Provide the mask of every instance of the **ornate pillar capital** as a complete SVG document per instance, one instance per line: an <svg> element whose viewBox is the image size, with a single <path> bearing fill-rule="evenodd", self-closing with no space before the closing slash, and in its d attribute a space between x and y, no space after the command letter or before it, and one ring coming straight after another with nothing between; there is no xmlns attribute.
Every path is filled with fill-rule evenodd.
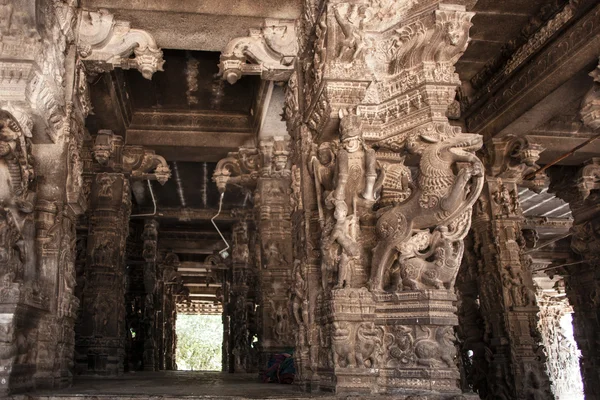
<svg viewBox="0 0 600 400"><path fill-rule="evenodd" d="M296 33L295 21L288 20L266 19L259 29L251 29L249 36L232 39L221 53L219 67L222 78L232 84L236 82L244 75L260 75L262 79L277 81L283 81L288 80L294 69L294 62L299 50L298 39Z"/></svg>
<svg viewBox="0 0 600 400"><path fill-rule="evenodd" d="M537 162L540 158L540 154L545 150L542 146L531 141L527 136L523 137L518 137L510 135L499 138L491 138L491 144L487 148L487 153L484 157L488 176L501 179L506 182L510 182L524 186L538 193L549 183L546 174L540 174L529 177L533 174L540 168Z"/></svg>
<svg viewBox="0 0 600 400"><path fill-rule="evenodd" d="M238 184L253 189L256 185L259 174L259 170L261 163L258 149L254 147L242 147L236 152L230 152L226 158L222 159L218 162L213 175L213 181L215 182L220 193L225 193L228 184Z"/></svg>
<svg viewBox="0 0 600 400"><path fill-rule="evenodd" d="M138 69L146 79L151 79L154 73L161 70L164 63L162 50L158 47L153 37L146 31L131 28L129 22L116 20L112 14L105 10L94 11L86 10L80 10L77 34L78 36L77 44L80 56L87 66L89 72L94 73L106 72L116 68L128 69L133 68Z"/></svg>

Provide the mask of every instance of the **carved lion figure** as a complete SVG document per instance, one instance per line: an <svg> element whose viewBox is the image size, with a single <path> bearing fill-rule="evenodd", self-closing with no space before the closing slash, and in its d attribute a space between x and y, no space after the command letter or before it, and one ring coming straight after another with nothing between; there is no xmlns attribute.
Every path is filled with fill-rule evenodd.
<svg viewBox="0 0 600 400"><path fill-rule="evenodd" d="M425 327L424 329L428 332L428 337L420 340L415 343L415 354L417 358L417 364L433 367L438 367L444 364L450 368L455 368L455 363L454 358L456 350L454 346L454 335L453 328L449 326L437 327L434 341L430 337L430 329Z"/></svg>
<svg viewBox="0 0 600 400"><path fill-rule="evenodd" d="M363 322L358 326L356 336L355 354L358 367L362 367L377 368L381 355L383 354L382 349L382 340L380 337L381 331L376 328L373 322Z"/></svg>

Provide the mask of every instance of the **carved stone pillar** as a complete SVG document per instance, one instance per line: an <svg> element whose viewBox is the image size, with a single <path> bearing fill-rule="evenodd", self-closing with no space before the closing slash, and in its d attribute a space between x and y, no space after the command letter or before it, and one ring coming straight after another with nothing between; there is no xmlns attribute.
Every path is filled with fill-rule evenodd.
<svg viewBox="0 0 600 400"><path fill-rule="evenodd" d="M157 361L156 349L157 343L155 318L157 311L154 306L158 303L156 288L157 275L156 262L157 256L158 222L155 220L147 220L144 226L144 230L142 234L143 246L143 257L145 261L143 277L145 293L144 306L144 318L145 330L144 335L145 339L144 344L144 354L143 359L145 371L157 371Z"/></svg>
<svg viewBox="0 0 600 400"><path fill-rule="evenodd" d="M565 277L567 295L574 311L573 320L575 338L582 355L580 364L586 398L595 399L600 398L600 386L597 373L600 363L600 352L597 345L597 338L600 331L600 321L598 314L600 307L599 289L600 285L600 235L598 234L600 225L600 201L598 179L600 175L600 159L594 158L575 173L566 170L560 170L553 174L550 191L569 203L574 220L573 224L571 244L573 251L581 257L583 263L565 267L567 273Z"/></svg>
<svg viewBox="0 0 600 400"><path fill-rule="evenodd" d="M176 333L175 329L177 312L176 305L178 301L184 301L190 292L184 287L182 278L177 271L179 264L179 260L176 254L172 253L167 253L163 258L159 266L159 278L157 292L158 303L157 310L159 311L156 318L156 336L158 359L158 370L176 370Z"/></svg>
<svg viewBox="0 0 600 400"><path fill-rule="evenodd" d="M260 268L258 273L261 291L259 300L262 325L259 329L261 351L260 366L262 369L270 356L294 346L294 340L291 328L291 316L289 310L289 291L291 286L292 264L292 239L290 194L291 196L291 174L289 162L289 140L280 138L262 140L259 145L259 152L261 159L261 166L255 194L255 202L256 222L258 227L260 251Z"/></svg>
<svg viewBox="0 0 600 400"><path fill-rule="evenodd" d="M473 220L473 228L475 239L475 253L478 260L478 284L480 288L480 309L485 322L484 342L488 353L486 375L487 384L477 387L481 396L495 395L501 398L552 398L545 363L545 357L537 320L539 309L536 303L532 277L528 262L523 253L525 242L521 231L524 220L518 197L518 184L528 185L535 190L541 190L545 184L544 177L531 181L524 181L523 177L538 168L536 162L542 149L523 138L493 139L486 162L488 173L482 194L476 205Z"/></svg>
<svg viewBox="0 0 600 400"><path fill-rule="evenodd" d="M301 45L307 56L288 84L286 117L296 152L303 153L294 160L299 171L304 216L295 223L306 249L294 274L295 299L307 300L297 323L313 327L305 338L299 335L298 346L303 349L301 372L312 387L345 391L408 394L420 393L430 398L450 398L461 393L454 344L455 307L454 282L463 253L462 241L469 229L471 209L482 187L482 165L473 153L482 146L482 139L450 126L445 116L458 82L453 66L467 46L471 15L461 6L437 5L427 8L411 3L360 2L328 1L323 9L306 7Z"/></svg>
<svg viewBox="0 0 600 400"><path fill-rule="evenodd" d="M125 334L125 316L124 259L126 238L128 234L129 216L131 208L129 180L123 173L97 173L92 185L90 201L90 221L87 248L87 260L85 272L86 285L82 297L82 319L77 333L76 356L76 369L79 374L117 375L123 371Z"/></svg>
<svg viewBox="0 0 600 400"><path fill-rule="evenodd" d="M253 359L258 355L253 353L250 323L255 308L253 299L249 297L250 286L256 281L255 270L251 262L248 221L244 218L243 213L237 213L242 220L233 226L232 261L232 279L229 300L229 312L231 343L232 372L250 372L254 364Z"/></svg>
<svg viewBox="0 0 600 400"><path fill-rule="evenodd" d="M255 192L255 223L258 231L255 255L259 290L256 300L259 305L255 321L259 321L257 329L261 352L259 367L263 367L270 355L294 346L289 309L288 305L292 271L291 188L291 176L289 156L289 140L283 137L276 137L263 139L257 148L241 148L239 152L231 153L217 165L213 179L223 194L228 184L235 183L240 184ZM235 309L241 309L241 304Z"/></svg>
<svg viewBox="0 0 600 400"><path fill-rule="evenodd" d="M564 288L559 286L557 290L549 292L540 290L537 291L537 301L540 309L539 320L539 326L547 356L547 366L553 392L557 399L583 397L583 388L579 365L579 361L581 354L573 337L565 328L565 324L571 324L571 318L569 318L573 311L564 293Z"/></svg>
<svg viewBox="0 0 600 400"><path fill-rule="evenodd" d="M153 179L163 184L170 176L170 169L163 158L139 146L123 146L122 138L107 130L102 130L97 133L91 153L96 163L88 162L87 168L91 181L89 228L87 240L87 258L85 270L86 283L81 300L82 311L77 331L76 358L76 369L79 374L115 375L123 372L125 344L125 268L124 259L131 207L130 179ZM155 256L156 227L152 223L144 235L146 253L143 256L149 264ZM147 326L146 333L146 340L152 340L152 329ZM152 365L152 357L145 359ZM147 285L152 286L151 278ZM150 300L146 305L152 305ZM152 353L150 345L148 351Z"/></svg>

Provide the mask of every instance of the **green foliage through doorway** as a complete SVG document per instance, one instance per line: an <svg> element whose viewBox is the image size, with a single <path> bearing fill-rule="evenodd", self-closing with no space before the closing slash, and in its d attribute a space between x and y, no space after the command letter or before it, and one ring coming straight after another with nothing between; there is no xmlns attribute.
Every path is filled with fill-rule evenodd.
<svg viewBox="0 0 600 400"><path fill-rule="evenodd" d="M223 332L222 317L219 315L180 315L177 316L176 325L177 343L176 359L178 370L194 370L221 371L222 367L222 350Z"/></svg>

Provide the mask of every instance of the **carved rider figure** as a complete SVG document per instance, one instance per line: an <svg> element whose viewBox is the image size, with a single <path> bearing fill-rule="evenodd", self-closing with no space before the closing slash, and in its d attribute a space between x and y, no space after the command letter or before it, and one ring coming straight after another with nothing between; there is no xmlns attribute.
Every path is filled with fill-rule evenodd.
<svg viewBox="0 0 600 400"><path fill-rule="evenodd" d="M338 201L344 201L349 210L362 206L370 207L376 201L375 186L377 176L375 151L364 143L362 132L362 123L359 115L353 115L344 110L340 110L340 121L341 148L338 153L335 178L336 187L333 193L333 199L328 199L329 202ZM357 200L357 194L361 196Z"/></svg>

